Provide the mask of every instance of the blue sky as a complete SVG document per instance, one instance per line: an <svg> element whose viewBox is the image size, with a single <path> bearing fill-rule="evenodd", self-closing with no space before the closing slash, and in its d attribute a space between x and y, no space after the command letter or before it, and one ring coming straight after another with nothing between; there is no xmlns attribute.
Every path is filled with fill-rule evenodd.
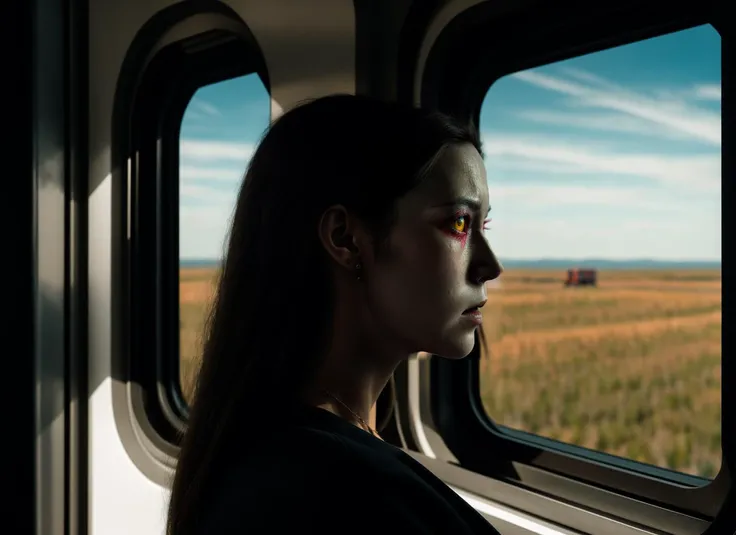
<svg viewBox="0 0 736 535"><path fill-rule="evenodd" d="M493 220L489 238L500 259L569 258L645 258L667 260L721 260L720 156L721 138L721 68L720 37L709 25L505 76L490 88L481 110L480 127L483 138ZM246 163L269 121L270 98L256 75L250 75L199 89L186 111L181 128L180 249L181 259L221 257L227 228Z"/></svg>

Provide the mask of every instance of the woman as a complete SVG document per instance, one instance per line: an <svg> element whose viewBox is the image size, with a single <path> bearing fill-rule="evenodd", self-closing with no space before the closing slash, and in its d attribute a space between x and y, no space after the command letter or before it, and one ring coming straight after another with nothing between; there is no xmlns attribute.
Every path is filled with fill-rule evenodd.
<svg viewBox="0 0 736 535"><path fill-rule="evenodd" d="M369 412L399 362L422 350L456 360L472 352L486 294L484 282L497 278L502 270L482 233L489 210L487 183L477 133L439 114L360 97L339 95L318 99L289 111L271 126L251 159L234 213L228 249L206 333L202 365L174 479L168 518L168 535L244 533L373 533L382 528L404 533L496 533L487 522L448 487L399 449L381 441L367 423Z"/></svg>

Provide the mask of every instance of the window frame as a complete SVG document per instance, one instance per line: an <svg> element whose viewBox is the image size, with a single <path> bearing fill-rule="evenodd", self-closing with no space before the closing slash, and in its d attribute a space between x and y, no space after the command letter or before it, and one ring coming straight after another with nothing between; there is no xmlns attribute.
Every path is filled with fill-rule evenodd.
<svg viewBox="0 0 736 535"><path fill-rule="evenodd" d="M258 74L268 91L268 82L261 59L241 43L233 42L194 54L171 76L171 71L155 69L156 62L172 62L164 49L152 63L150 71L155 73L150 83L154 87L164 87L159 98L150 99L142 109L142 123L135 133L150 131L147 150L139 150L139 174L156 177L155 190L131 191L135 199L131 204L131 236L138 236L144 244L134 244L131 253L133 299L131 303L135 325L130 338L145 338L147 330L156 339L155 355L141 357L148 350L141 346L137 353L141 359L156 362L155 379L159 408L147 411L149 420L156 419L164 434L173 428L178 434L184 430L188 416L188 406L184 399L180 379L180 322L179 193L180 144L181 122L191 100L200 88L251 74ZM156 228L156 235L146 239L141 229ZM161 110L157 117L152 111L157 109ZM169 441L174 442L176 437L169 435Z"/></svg>
<svg viewBox="0 0 736 535"><path fill-rule="evenodd" d="M158 484L169 485L166 469L172 468L188 415L180 384L179 267L179 157L181 121L191 99L200 87L250 74L257 74L270 95L270 83L264 57L251 31L232 9L220 2L203 6L179 3L160 12L142 28L131 46L119 76L113 113L112 156L115 197L112 206L114 248L112 265L114 285L112 363L114 416L126 450L140 470ZM197 17L202 17L204 32L196 33Z"/></svg>
<svg viewBox="0 0 736 535"><path fill-rule="evenodd" d="M582 453L584 449L518 431L500 432L484 412L480 400L478 377L479 351L477 343L472 356L458 362L432 357L430 363L431 421L462 468L523 488L631 522L676 533L700 533L697 520L711 522L719 513L720 504L727 515L734 493L732 477L736 455L734 430L725 424L732 416L734 370L727 359L722 359L722 468L713 481L695 489L685 486L709 481L597 452ZM509 10L501 14L492 3L480 3L455 16L441 32L429 52L421 80L407 78L400 93L406 101L415 93L408 84L419 85L422 105L435 108L478 123L481 105L495 80L512 73L709 23L721 34L723 93L729 93L728 59L732 45L732 23L727 23L724 2L705 0L691 5L673 6L660 0L643 2L609 2L604 5L584 5L571 1ZM723 142L722 147L723 176L730 175L734 165L723 147L730 143L728 96L724 96L722 107ZM724 329L722 353L729 347ZM723 310L727 308L727 292L723 292ZM473 488L467 478L457 477ZM688 524L686 516L696 521Z"/></svg>

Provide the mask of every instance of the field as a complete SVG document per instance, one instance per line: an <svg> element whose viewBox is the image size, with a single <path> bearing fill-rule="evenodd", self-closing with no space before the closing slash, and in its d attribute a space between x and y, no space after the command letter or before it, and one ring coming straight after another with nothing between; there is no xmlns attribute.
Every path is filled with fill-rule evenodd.
<svg viewBox="0 0 736 535"><path fill-rule="evenodd" d="M490 288L484 326L489 342L489 354L484 354L481 366L481 394L487 413L497 423L567 442L691 474L714 478L721 465L720 436L721 270L614 270L601 272L597 288L565 288L562 284L564 272L536 270L506 270L499 286ZM215 271L195 268L181 270L181 345L183 389L187 392L200 348L199 335Z"/></svg>
<svg viewBox="0 0 736 535"><path fill-rule="evenodd" d="M180 273L180 375L183 394L188 398L191 391L192 379L197 370L198 359L201 353L202 345L201 335L207 310L207 306L211 298L217 274L216 269L204 268L181 268Z"/></svg>

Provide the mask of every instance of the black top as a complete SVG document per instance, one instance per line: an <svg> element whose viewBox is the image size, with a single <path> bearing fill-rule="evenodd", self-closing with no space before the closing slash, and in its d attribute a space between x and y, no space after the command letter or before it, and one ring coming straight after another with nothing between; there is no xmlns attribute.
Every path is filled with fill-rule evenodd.
<svg viewBox="0 0 736 535"><path fill-rule="evenodd" d="M305 407L298 410L287 426L261 435L257 442L249 446L247 455L235 455L227 473L218 478L208 506L200 518L200 534L242 534L291 533L300 535L309 533L330 534L379 533L386 530L403 534L444 534L453 535L478 534L499 535L487 521L444 483L403 451L374 437L326 410Z"/></svg>

